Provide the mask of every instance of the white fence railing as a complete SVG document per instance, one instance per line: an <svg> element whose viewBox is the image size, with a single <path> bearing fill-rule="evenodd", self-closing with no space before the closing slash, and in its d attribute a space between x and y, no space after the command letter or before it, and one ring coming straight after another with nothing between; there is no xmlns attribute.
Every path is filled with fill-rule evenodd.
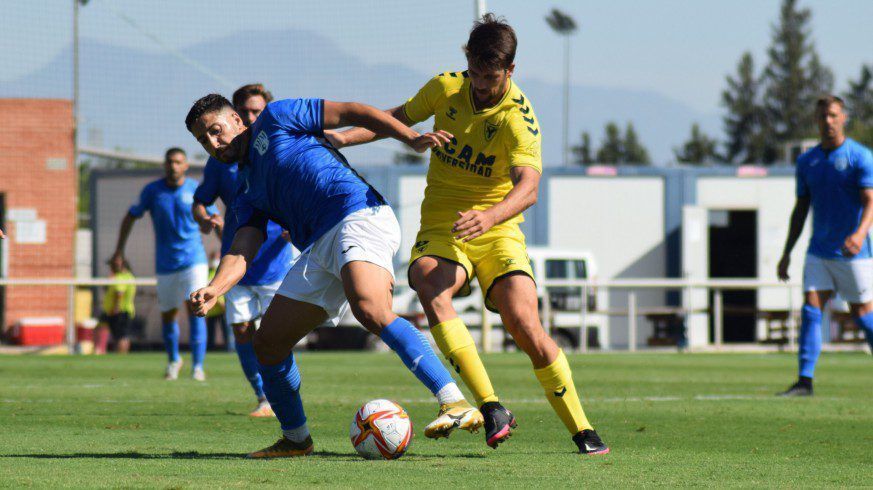
<svg viewBox="0 0 873 490"><path fill-rule="evenodd" d="M545 328L551 333L554 326L552 321L554 316L550 290L557 287L581 289L581 304L577 312L579 316L579 351L588 351L586 327L589 315L626 316L627 322L628 350L636 351L638 332L638 317L651 312L674 313L685 318L694 313L711 315L713 324L715 349L722 349L724 336L724 313L723 292L731 290L759 290L763 288L785 289L789 325L787 342L790 349L795 347L797 326L795 316L802 299L800 284L748 279L691 280L683 279L619 279L606 281L564 280L549 279L540 281L538 285L542 299L541 317ZM75 288L108 286L115 283L142 286L156 286L156 278L140 278L130 281L116 281L110 278L43 278L39 279L21 278L17 279L0 279L0 287L61 286L69 287L68 318L75 319ZM589 291L604 290L608 292L622 290L627 292L627 307L622 309L588 309ZM679 306L657 306L642 308L638 305L637 292L653 290L680 292L682 298ZM492 320L485 309L481 308L483 351L491 350ZM713 292L711 304L693 304L693 293L700 290ZM67 322L66 341L71 348L75 342L75 327L72 322Z"/></svg>

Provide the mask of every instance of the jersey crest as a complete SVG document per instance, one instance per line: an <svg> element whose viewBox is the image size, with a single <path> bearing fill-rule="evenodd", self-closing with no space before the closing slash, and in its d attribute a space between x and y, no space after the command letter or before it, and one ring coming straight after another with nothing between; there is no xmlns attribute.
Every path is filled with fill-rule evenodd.
<svg viewBox="0 0 873 490"><path fill-rule="evenodd" d="M491 121L486 121L484 125L484 133L486 141L491 141L498 130L499 126L490 122Z"/></svg>

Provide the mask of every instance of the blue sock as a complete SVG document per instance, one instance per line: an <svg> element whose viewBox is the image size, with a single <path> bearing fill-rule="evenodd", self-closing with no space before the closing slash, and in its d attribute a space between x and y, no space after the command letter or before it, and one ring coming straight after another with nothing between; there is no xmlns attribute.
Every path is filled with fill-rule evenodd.
<svg viewBox="0 0 873 490"><path fill-rule="evenodd" d="M270 404L284 431L303 426L307 422L299 391L301 383L300 374L292 353L282 362L274 366L267 366L259 363L259 368L263 383L263 389Z"/></svg>
<svg viewBox="0 0 873 490"><path fill-rule="evenodd" d="M807 304L802 307L801 320L801 326L799 342L799 376L804 377L813 378L816 363L821 352L822 336L821 330L822 310Z"/></svg>
<svg viewBox="0 0 873 490"><path fill-rule="evenodd" d="M179 328L178 324L174 319L174 321L162 324L162 335L166 351L168 355L169 362L175 362L179 360Z"/></svg>
<svg viewBox="0 0 873 490"><path fill-rule="evenodd" d="M407 368L435 395L445 386L454 382L451 376L437 357L425 336L409 322L399 317L382 330L381 339L393 350L397 353Z"/></svg>
<svg viewBox="0 0 873 490"><path fill-rule="evenodd" d="M262 379L259 369L257 358L251 341L245 343L239 342L235 342L235 348L243 371L245 376L248 380L255 392L256 396L260 399L264 397L264 393Z"/></svg>
<svg viewBox="0 0 873 490"><path fill-rule="evenodd" d="M860 328L864 331L866 340L870 346L871 350L873 350L873 311L863 316L855 318L855 321L859 328Z"/></svg>
<svg viewBox="0 0 873 490"><path fill-rule="evenodd" d="M203 367L206 351L207 335L205 318L194 315L189 315L190 335L190 345L192 356L192 369L198 367Z"/></svg>

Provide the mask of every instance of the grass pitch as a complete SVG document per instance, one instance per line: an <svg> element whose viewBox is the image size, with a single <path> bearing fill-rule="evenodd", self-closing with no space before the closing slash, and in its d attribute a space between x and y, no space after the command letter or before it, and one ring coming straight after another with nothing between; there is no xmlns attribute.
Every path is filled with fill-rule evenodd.
<svg viewBox="0 0 873 490"><path fill-rule="evenodd" d="M52 357L12 356L0 358L0 487L173 487L329 486L338 487L543 487L689 485L741 486L865 486L873 482L873 359L863 354L825 354L820 360L815 399L780 399L771 395L794 381L795 357L787 354L743 355L600 354L569 357L588 415L613 452L609 456L582 457L543 397L526 358L515 353L484 357L499 395L517 416L520 426L511 440L495 451L485 446L483 434L455 433L449 441L424 439L420 429L436 414L436 404L393 354L303 352L298 357L303 375L303 395L316 448L314 456L293 460L252 461L241 458L247 452L273 443L279 435L277 421L247 418L254 400L233 354L210 354L207 358L207 383L197 383L186 377L172 383L161 380L165 360L158 354L94 357ZM365 461L356 456L347 436L354 411L366 400L381 397L395 399L409 411L417 432L409 452L398 461Z"/></svg>

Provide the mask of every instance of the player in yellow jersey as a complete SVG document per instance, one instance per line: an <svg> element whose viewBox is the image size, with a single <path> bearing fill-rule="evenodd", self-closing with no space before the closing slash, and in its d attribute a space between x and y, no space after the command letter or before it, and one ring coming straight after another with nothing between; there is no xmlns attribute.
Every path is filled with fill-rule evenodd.
<svg viewBox="0 0 873 490"><path fill-rule="evenodd" d="M552 407L573 436L574 441L583 454L604 454L610 451L591 426L582 409L565 355L545 332L539 320L536 287L519 223L523 220L521 212L536 203L541 170L541 133L532 105L512 79L517 42L513 28L490 13L474 24L465 51L468 62L467 71L442 73L429 81L412 99L388 112L410 125L435 117L434 130L450 133L450 143L432 149L424 199L422 204L420 229L412 251L409 278L418 295L439 348L475 396L485 420L487 445L494 447L508 438L516 424L514 416L499 403L471 336L452 305L452 297L470 294L470 281L475 274L486 297L487 308L500 312L504 325L522 350L530 357L536 375ZM366 143L378 137L370 131L358 128L325 136L338 147ZM436 421L424 429L427 437L445 437L451 432Z"/></svg>

